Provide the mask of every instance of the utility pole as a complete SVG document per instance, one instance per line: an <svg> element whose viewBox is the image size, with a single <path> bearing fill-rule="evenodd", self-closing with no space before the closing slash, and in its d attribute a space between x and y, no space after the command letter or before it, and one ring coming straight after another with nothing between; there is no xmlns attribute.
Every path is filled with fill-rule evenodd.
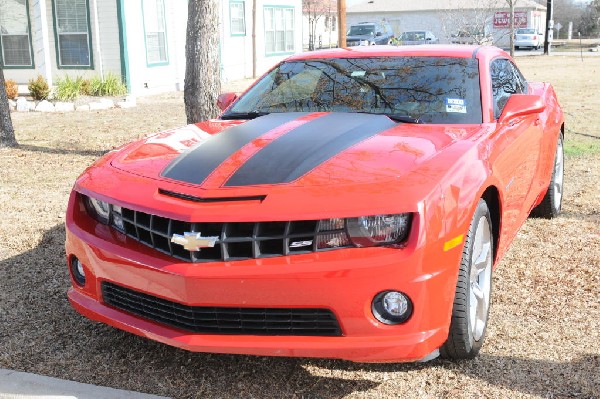
<svg viewBox="0 0 600 399"><path fill-rule="evenodd" d="M549 55L551 47L551 41L553 25L553 5L552 0L547 0L546 13L546 32L544 40L544 55Z"/></svg>
<svg viewBox="0 0 600 399"><path fill-rule="evenodd" d="M339 23L338 36L338 47L343 48L347 47L346 46L346 0L337 0L338 10L338 19Z"/></svg>
<svg viewBox="0 0 600 399"><path fill-rule="evenodd" d="M257 14L257 0L253 0L252 9L252 75L253 79L257 79L257 49L256 36Z"/></svg>
<svg viewBox="0 0 600 399"><path fill-rule="evenodd" d="M515 26L514 20L515 8L515 4L516 0L511 0L509 3L510 19L510 23L509 27L510 31L510 37L509 41L510 45L510 56L513 57L515 56L514 51Z"/></svg>

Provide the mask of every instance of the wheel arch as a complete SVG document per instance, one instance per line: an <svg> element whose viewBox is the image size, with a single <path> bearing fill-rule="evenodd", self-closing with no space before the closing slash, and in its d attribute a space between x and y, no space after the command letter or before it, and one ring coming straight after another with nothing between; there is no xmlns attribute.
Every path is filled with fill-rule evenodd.
<svg viewBox="0 0 600 399"><path fill-rule="evenodd" d="M501 209L500 194L497 188L493 185L486 188L481 197L486 203L488 207L490 214L492 224L494 260L497 260L498 248L499 241L500 237L501 227Z"/></svg>

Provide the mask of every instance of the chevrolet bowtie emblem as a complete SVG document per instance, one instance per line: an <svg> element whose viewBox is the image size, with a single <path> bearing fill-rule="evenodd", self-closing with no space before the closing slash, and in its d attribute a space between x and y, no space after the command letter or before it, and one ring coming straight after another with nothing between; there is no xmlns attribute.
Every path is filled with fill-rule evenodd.
<svg viewBox="0 0 600 399"><path fill-rule="evenodd" d="M218 236L208 237L202 237L201 232L184 232L184 235L174 234L171 239L171 242L177 244L182 245L185 250L192 251L198 251L202 248L214 247L215 244L219 238Z"/></svg>

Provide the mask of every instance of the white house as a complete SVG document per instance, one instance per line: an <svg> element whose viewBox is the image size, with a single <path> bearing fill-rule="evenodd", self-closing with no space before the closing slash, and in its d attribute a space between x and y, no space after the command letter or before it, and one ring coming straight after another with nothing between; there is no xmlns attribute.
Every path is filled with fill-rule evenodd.
<svg viewBox="0 0 600 399"><path fill-rule="evenodd" d="M448 43L452 41L452 37L466 31L476 31L480 34L493 36L494 44L501 46L508 46L509 39L507 25L508 4L503 0L431 0L409 1L387 0L353 0L351 5L347 6L347 25L365 21L380 21L384 19L389 22L398 37L403 31L424 30L429 30L440 39L440 43ZM515 4L515 17L518 27L532 27L541 31L545 30L546 7L539 4L532 0L517 0Z"/></svg>
<svg viewBox="0 0 600 399"><path fill-rule="evenodd" d="M185 71L185 46L187 15L187 0L0 0L0 65L4 70L5 78L14 80L22 86L40 73L50 84L65 75L89 77L104 76L110 72L123 77L130 92L137 95L173 90L182 90ZM256 59L257 73L261 74L286 56L302 50L302 0L220 0L220 20L214 24L220 35L221 77L225 80L251 77L253 72L252 29L254 14L256 27Z"/></svg>

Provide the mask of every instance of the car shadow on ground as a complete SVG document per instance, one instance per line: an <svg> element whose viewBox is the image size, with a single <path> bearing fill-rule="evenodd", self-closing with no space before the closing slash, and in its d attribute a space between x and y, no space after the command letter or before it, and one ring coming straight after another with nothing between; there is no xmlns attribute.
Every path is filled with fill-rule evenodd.
<svg viewBox="0 0 600 399"><path fill-rule="evenodd" d="M61 224L45 232L36 246L30 250L0 261L0 367L82 382L179 398L196 397L264 397L267 392L276 392L279 397L326 398L340 398L354 392L368 391L379 384L370 380L357 378L349 380L332 376L319 376L311 374L301 359L194 353L171 347L88 320L71 308L65 293L71 284L64 253L65 227Z"/></svg>
<svg viewBox="0 0 600 399"><path fill-rule="evenodd" d="M50 147L46 147L30 145L20 144L18 147L18 149L25 151L37 152L49 154L62 155L76 155L85 156L100 157L107 153L110 150L79 150L65 149Z"/></svg>
<svg viewBox="0 0 600 399"><path fill-rule="evenodd" d="M482 352L475 359L458 361L451 361L439 358L426 363L386 364L359 364L324 360L312 362L322 368L350 371L355 371L379 373L401 373L428 368L441 368L476 379L501 388L515 392L547 398L575 398L598 399L600 390L600 354L587 353L576 356L571 361L551 361L532 358L493 355Z"/></svg>
<svg viewBox="0 0 600 399"><path fill-rule="evenodd" d="M381 373L410 381L411 372L440 368L516 392L544 397L560 398L565 397L592 398L600 391L600 354L585 354L564 362L502 356L484 353L470 361L453 362L437 359L428 363L388 364L364 364L335 360L281 358L193 353L168 346L88 320L74 311L67 302L66 293L70 283L64 257L65 226L58 225L45 232L35 248L0 262L0 341L3 347L0 353L0 367L37 373L72 380L181 398L194 397L261 397L270 392L280 397L313 398L341 398L352 393L370 391L382 383Z"/></svg>

